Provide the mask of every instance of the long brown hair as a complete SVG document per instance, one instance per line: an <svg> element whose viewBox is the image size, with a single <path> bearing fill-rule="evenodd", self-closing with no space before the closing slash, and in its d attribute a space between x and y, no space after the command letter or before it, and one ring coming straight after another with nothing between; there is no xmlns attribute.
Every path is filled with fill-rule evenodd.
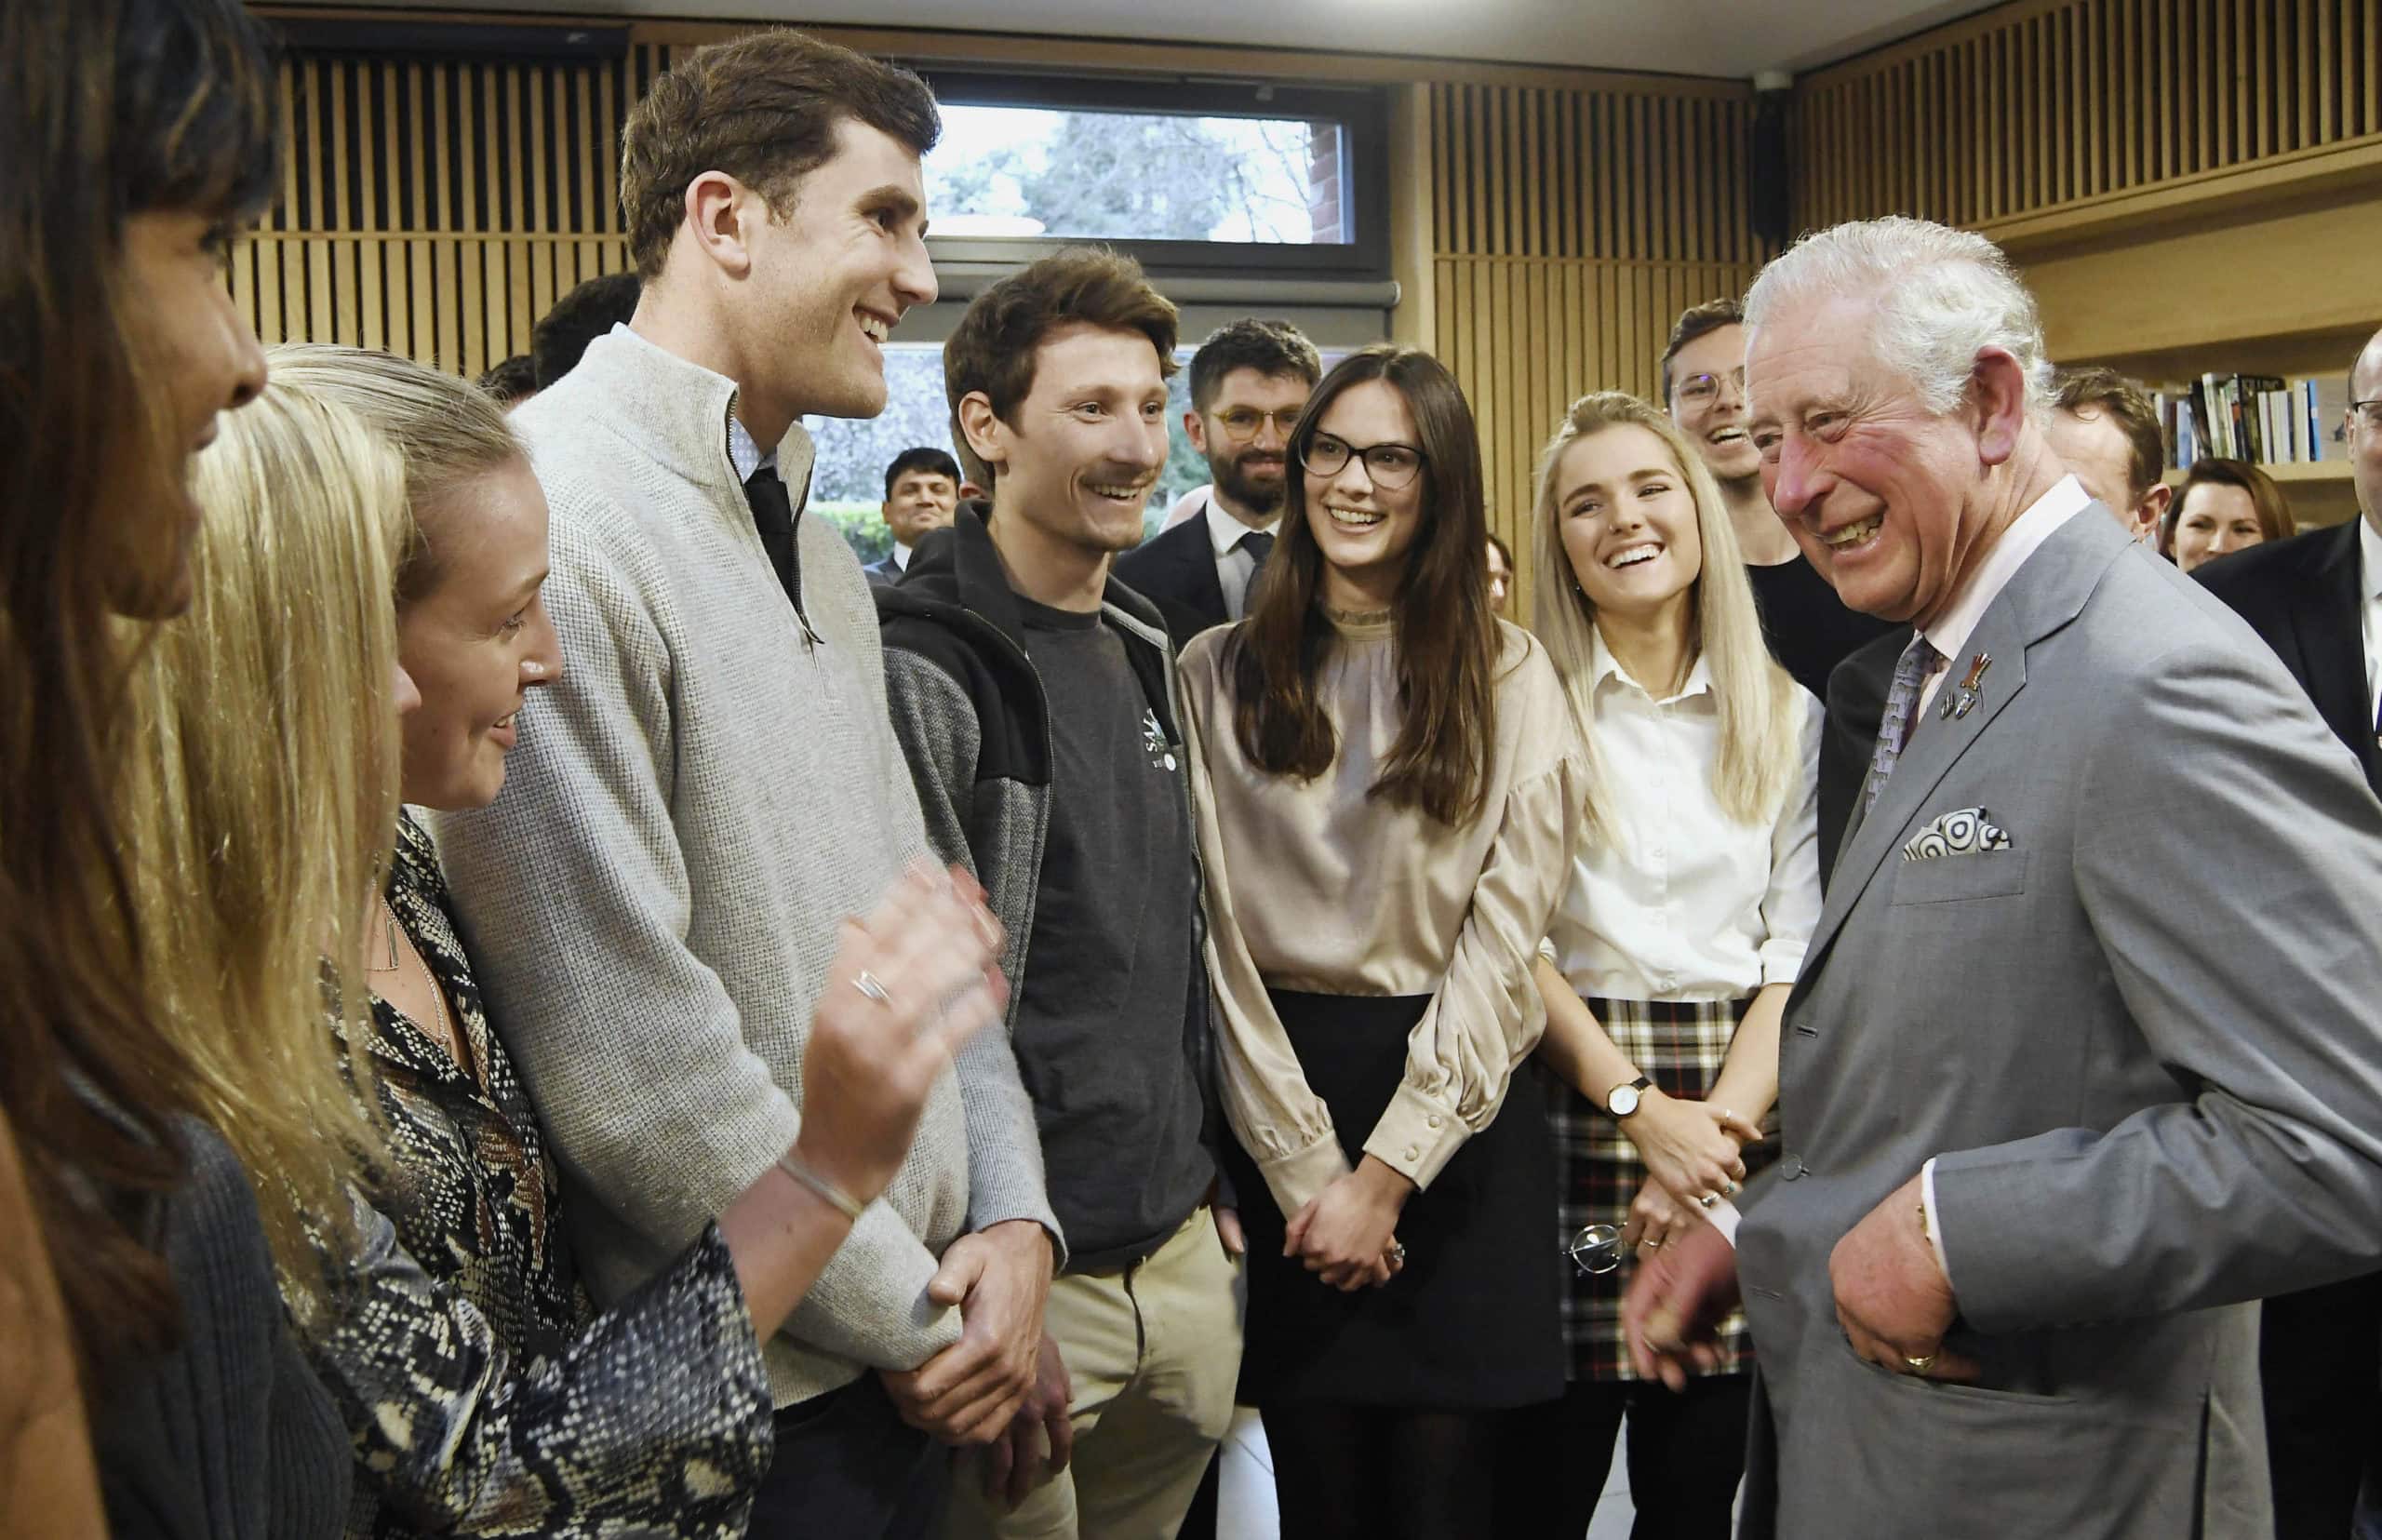
<svg viewBox="0 0 2382 1540"><path fill-rule="evenodd" d="M1305 405L1286 449L1285 519L1246 620L1232 635L1228 660L1233 671L1236 734L1248 760L1270 772L1311 779L1329 770L1337 755L1336 734L1316 688L1337 634L1318 605L1325 561L1307 520L1304 460L1322 415L1338 395L1359 383L1381 380L1400 393L1415 422L1425 462L1420 474L1419 523L1394 600L1395 668L1404 715L1399 733L1370 792L1455 825L1478 816L1484 803L1495 730L1495 677L1504 642L1487 594L1487 526L1478 432L1461 388L1439 361L1422 350L1381 343L1350 355L1326 375Z"/></svg>
<svg viewBox="0 0 2382 1540"><path fill-rule="evenodd" d="M198 212L229 226L248 222L269 200L277 160L270 69L253 25L234 0L11 0L0 8L0 1104L22 1143L28 1179L86 1364L97 1367L167 1341L173 1332L170 1277L137 1232L137 1198L168 1188L181 1169L167 1123L203 1105L203 1082L149 1004L118 820L127 664L142 628L117 618L124 518L181 470L137 371L122 288L126 218L150 210Z"/></svg>

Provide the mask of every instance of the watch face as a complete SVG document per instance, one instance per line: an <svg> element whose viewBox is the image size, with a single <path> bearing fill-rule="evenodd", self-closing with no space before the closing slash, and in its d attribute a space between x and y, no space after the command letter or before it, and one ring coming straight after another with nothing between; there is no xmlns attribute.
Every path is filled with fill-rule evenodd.
<svg viewBox="0 0 2382 1540"><path fill-rule="evenodd" d="M1636 1086L1625 1085L1614 1089L1609 1093L1608 1104L1612 1115L1617 1118L1627 1118L1637 1110L1640 1098L1640 1091Z"/></svg>

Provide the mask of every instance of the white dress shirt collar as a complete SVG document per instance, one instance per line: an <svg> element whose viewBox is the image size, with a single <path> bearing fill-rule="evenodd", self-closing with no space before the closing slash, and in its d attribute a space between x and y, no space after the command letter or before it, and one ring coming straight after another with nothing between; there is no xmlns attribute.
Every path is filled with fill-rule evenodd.
<svg viewBox="0 0 2382 1540"><path fill-rule="evenodd" d="M1591 624L1591 688L1600 691L1609 681L1625 685L1658 704L1667 704L1711 691L1711 680L1707 664L1700 650L1682 687L1676 695L1660 698L1631 676L1608 646L1600 628Z"/></svg>
<svg viewBox="0 0 2382 1540"><path fill-rule="evenodd" d="M2075 476L2068 475L2037 500L2006 529L1942 614L1921 633L1947 663L1956 663L1985 612L2030 556L2056 530L2091 504L2091 499Z"/></svg>
<svg viewBox="0 0 2382 1540"><path fill-rule="evenodd" d="M897 542L893 544L890 555L890 558L897 570L906 572L907 564L912 553L912 547Z"/></svg>

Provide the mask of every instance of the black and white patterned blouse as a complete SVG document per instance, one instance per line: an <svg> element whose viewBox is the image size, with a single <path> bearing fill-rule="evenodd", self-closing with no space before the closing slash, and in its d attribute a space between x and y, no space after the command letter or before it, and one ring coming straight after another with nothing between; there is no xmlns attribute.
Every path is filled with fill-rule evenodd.
<svg viewBox="0 0 2382 1540"><path fill-rule="evenodd" d="M484 1082L386 1001L374 998L372 1055L389 1155L372 1172L376 1206L357 1205L366 1242L335 1319L314 1345L318 1370L347 1414L360 1470L347 1535L360 1539L432 1533L485 1536L743 1535L753 1493L773 1453L770 1386L727 1247L714 1225L666 1272L599 1315L578 1284L561 1219L559 1183L534 1111L484 1012L427 834L402 814L388 901L438 984Z"/></svg>

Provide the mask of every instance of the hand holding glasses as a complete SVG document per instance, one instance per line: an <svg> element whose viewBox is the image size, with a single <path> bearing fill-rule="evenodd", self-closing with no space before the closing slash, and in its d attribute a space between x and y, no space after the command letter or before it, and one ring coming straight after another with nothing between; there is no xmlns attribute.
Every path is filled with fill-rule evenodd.
<svg viewBox="0 0 2382 1540"><path fill-rule="evenodd" d="M1620 1229L1610 1225L1594 1224L1578 1230L1563 1251L1584 1276L1601 1276L1610 1274L1619 1268L1625 1251Z"/></svg>
<svg viewBox="0 0 2382 1540"><path fill-rule="evenodd" d="M1604 1224L1594 1224L1578 1230L1561 1251L1583 1275L1594 1277L1611 1274L1620 1266L1627 1250L1621 1228ZM1723 1196L1706 1195L1698 1200L1714 1228L1733 1247L1742 1217L1740 1211Z"/></svg>
<svg viewBox="0 0 2382 1540"><path fill-rule="evenodd" d="M1398 490L1413 481L1426 458L1422 450L1406 443L1387 442L1361 448L1350 445L1333 435L1318 432L1300 454L1301 462L1310 475L1324 480L1339 475L1353 457L1362 461L1367 476L1377 489Z"/></svg>

